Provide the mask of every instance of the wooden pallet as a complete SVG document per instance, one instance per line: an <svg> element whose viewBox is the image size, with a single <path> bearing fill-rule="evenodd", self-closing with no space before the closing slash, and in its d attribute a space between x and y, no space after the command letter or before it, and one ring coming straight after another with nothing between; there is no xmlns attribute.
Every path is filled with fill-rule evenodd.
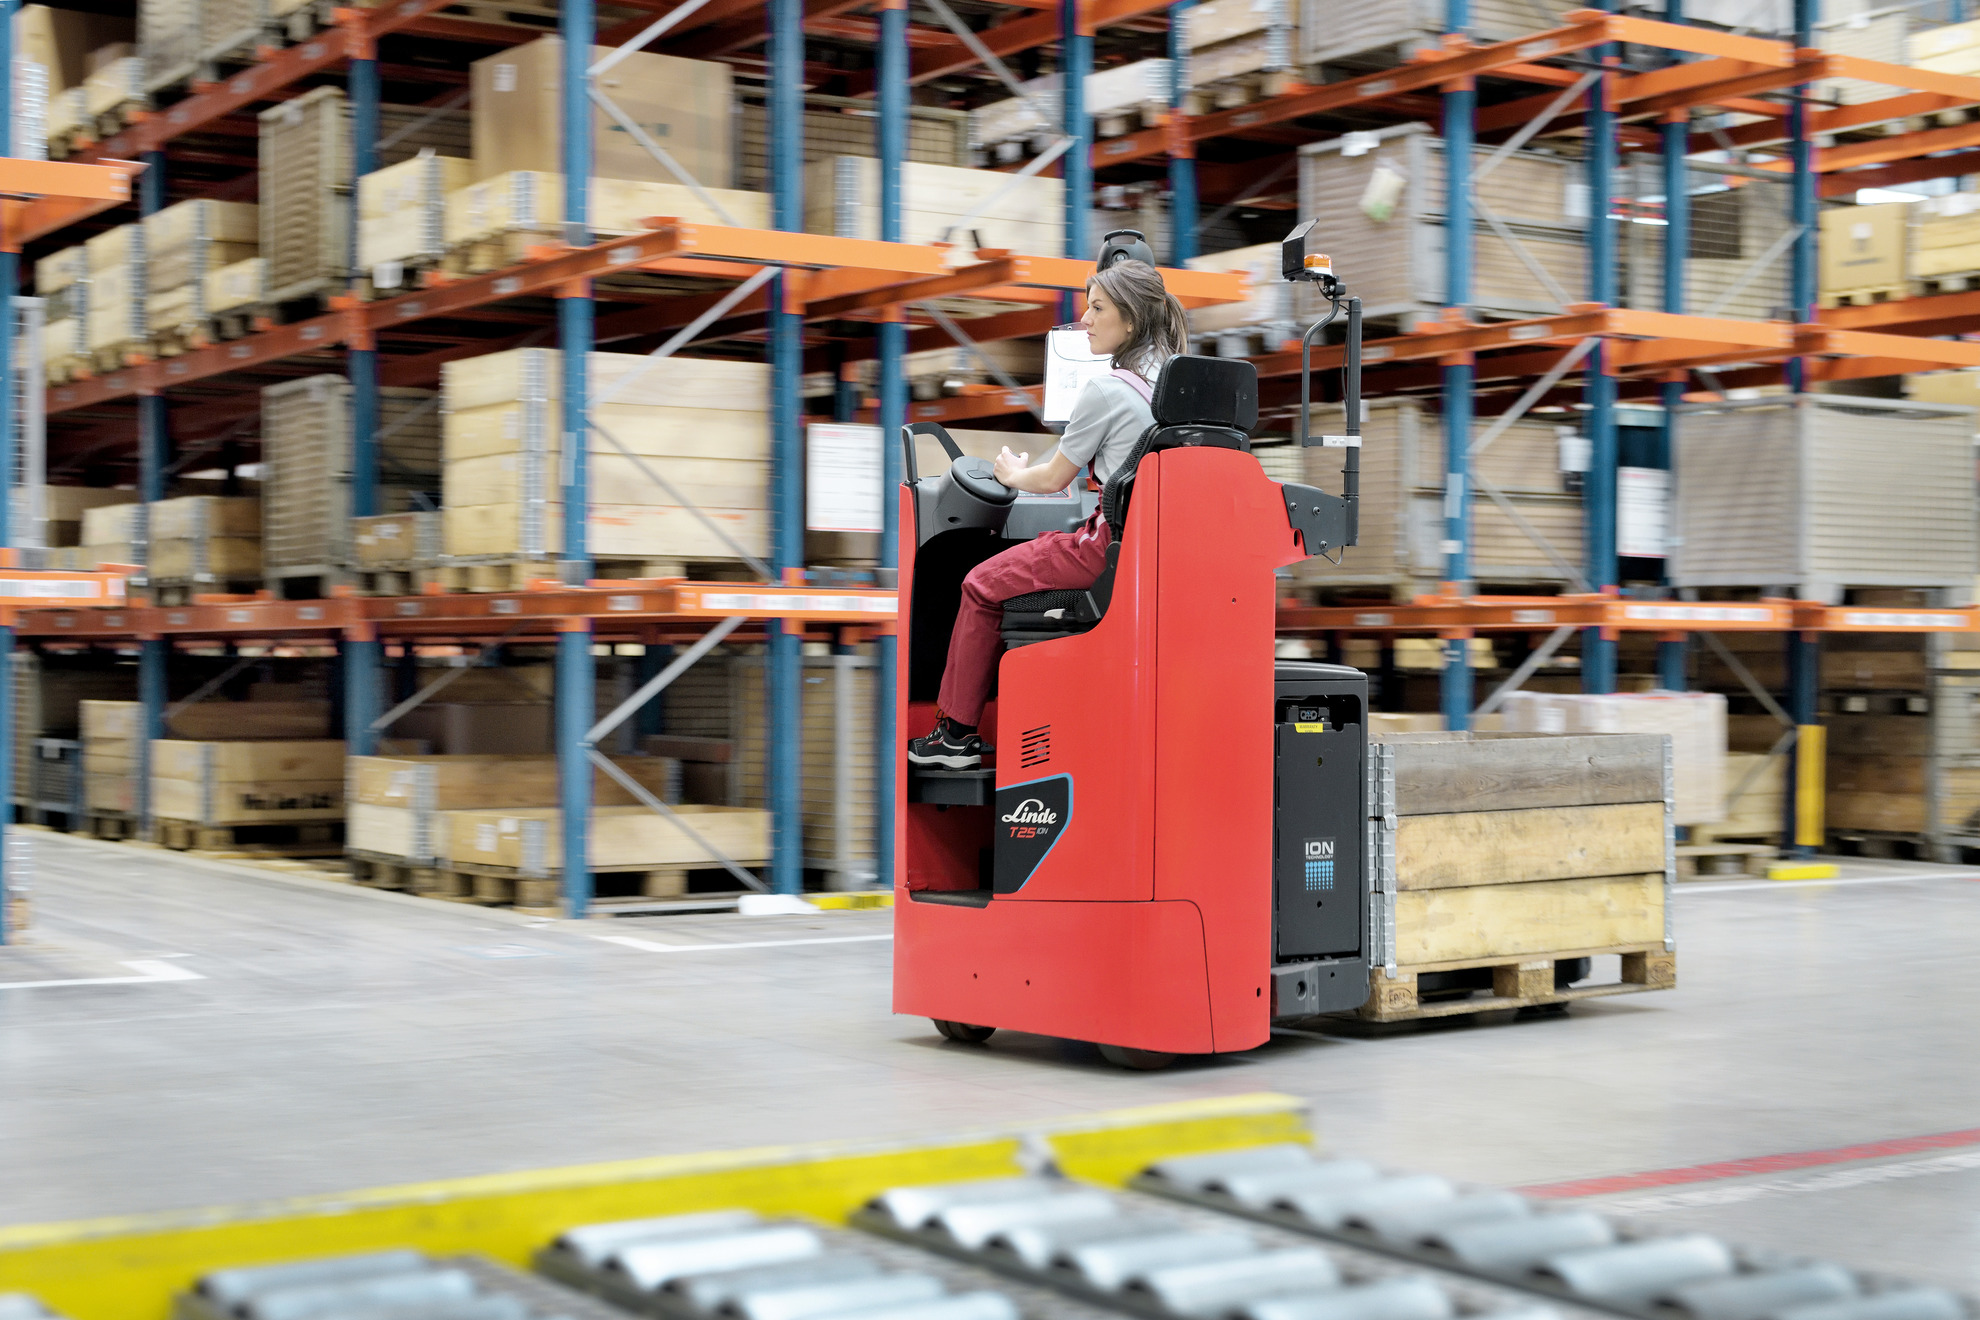
<svg viewBox="0 0 1980 1320"><path fill-rule="evenodd" d="M1208 114L1218 110L1232 109L1281 95L1293 87L1301 84L1301 74L1296 70L1277 70L1239 75L1191 88L1185 98L1185 112L1192 115Z"/></svg>
<svg viewBox="0 0 1980 1320"><path fill-rule="evenodd" d="M1909 292L1908 285L1898 284L1861 289L1822 292L1818 304L1824 308L1843 306L1865 306L1905 298Z"/></svg>
<svg viewBox="0 0 1980 1320"><path fill-rule="evenodd" d="M75 832L99 839L115 841L134 839L140 836L141 819L135 814L86 809L82 815Z"/></svg>
<svg viewBox="0 0 1980 1320"><path fill-rule="evenodd" d="M526 876L512 869L442 861L429 870L408 871L415 893L466 903L510 906L532 915L555 916L563 913L563 888L560 876ZM727 871L719 867L602 870L593 872L593 908L622 911L650 907L701 904L730 900L738 893ZM694 872L705 875L716 892L695 893Z"/></svg>
<svg viewBox="0 0 1980 1320"><path fill-rule="evenodd" d="M1659 945L1575 950L1545 955L1399 968L1392 979L1379 968L1371 972L1371 997L1361 1009L1341 1015L1367 1022L1386 1023L1565 1004L1579 1000L1674 988L1676 984L1676 956ZM1610 985L1555 987L1555 967L1560 961L1619 953L1622 963L1622 982ZM1419 979L1428 973L1490 971L1490 990L1419 990Z"/></svg>
<svg viewBox="0 0 1980 1320"><path fill-rule="evenodd" d="M1677 875L1679 879L1704 879L1735 875L1760 875L1765 873L1767 862L1779 856L1779 844L1706 839L1676 847Z"/></svg>
<svg viewBox="0 0 1980 1320"><path fill-rule="evenodd" d="M461 276L483 274L513 266L525 260L532 247L558 243L558 236L534 229L517 231L486 237L456 246L448 251L441 261L440 268L449 275Z"/></svg>
<svg viewBox="0 0 1980 1320"><path fill-rule="evenodd" d="M419 593L431 587L448 592L473 593L507 592L526 589L531 582L557 578L557 561L549 559L497 558L456 558L411 569ZM625 580L667 578L682 578L697 581L755 581L745 566L735 561L701 561L601 558L593 561L592 578Z"/></svg>
<svg viewBox="0 0 1980 1320"><path fill-rule="evenodd" d="M98 141L106 140L124 129L139 122L146 117L150 109L149 100L132 98L97 114L93 121L93 128Z"/></svg>
<svg viewBox="0 0 1980 1320"><path fill-rule="evenodd" d="M1941 274L1928 277L1921 277L1915 280L1917 295L1929 295L1957 293L1980 288L1980 272L1965 272Z"/></svg>
<svg viewBox="0 0 1980 1320"><path fill-rule="evenodd" d="M258 579L193 581L152 579L147 586L152 604L159 606L184 606L196 603L195 597L209 595L253 596L262 589L262 581Z"/></svg>
<svg viewBox="0 0 1980 1320"><path fill-rule="evenodd" d="M421 589L420 566L408 563L403 565L383 566L353 570L352 577L357 594L364 596L392 597L418 594Z"/></svg>
<svg viewBox="0 0 1980 1320"><path fill-rule="evenodd" d="M93 363L87 358L75 356L52 359L44 364L44 378L49 385L60 385L91 377L96 374Z"/></svg>
<svg viewBox="0 0 1980 1320"><path fill-rule="evenodd" d="M333 821L226 826L207 825L197 822L161 818L155 821L156 841L163 847L177 851L212 852L243 856L303 857L340 855L343 850L343 822Z"/></svg>
<svg viewBox="0 0 1980 1320"><path fill-rule="evenodd" d="M148 338L130 339L88 350L87 359L90 368L97 374L112 372L128 366L136 366L152 359L152 341Z"/></svg>

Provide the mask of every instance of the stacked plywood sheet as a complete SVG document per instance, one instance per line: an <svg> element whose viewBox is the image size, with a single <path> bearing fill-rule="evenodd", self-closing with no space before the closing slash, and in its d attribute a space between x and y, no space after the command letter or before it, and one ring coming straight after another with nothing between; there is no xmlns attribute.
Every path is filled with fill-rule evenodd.
<svg viewBox="0 0 1980 1320"><path fill-rule="evenodd" d="M1360 1015L1379 1020L1437 1015L1671 986L1675 983L1675 960L1668 914L1675 848L1667 793L1668 741L1662 736L1620 735L1575 737L1409 733L1387 735L1371 745L1379 783L1392 785L1393 801L1376 801L1378 847L1372 996ZM1622 980L1614 985L1568 987L1587 972L1575 960L1605 953L1621 955Z"/></svg>
<svg viewBox="0 0 1980 1320"><path fill-rule="evenodd" d="M922 244L949 240L964 248L979 246L1037 255L1059 254L1064 246L1063 182L1055 178L1034 177L1016 180L1009 174L909 162L902 168L902 241ZM806 231L842 237L880 238L878 160L870 157L840 156L807 165L804 189ZM968 215L967 234L955 228Z"/></svg>
<svg viewBox="0 0 1980 1320"><path fill-rule="evenodd" d="M147 269L148 328L174 346L189 346L206 338L211 311L208 305L209 276L259 255L258 209L254 204L194 199L164 209L143 220Z"/></svg>
<svg viewBox="0 0 1980 1320"><path fill-rule="evenodd" d="M638 458L628 458L595 429L590 438L590 546L595 555L676 563L735 559L737 551L640 469L651 467L743 548L760 557L767 552L768 368L758 363L672 358L657 362L617 394L614 388L649 364L642 356L596 353L590 356L591 420ZM448 363L443 368L443 541L446 555L535 559L553 557L562 544L561 461L561 354L554 349L521 349Z"/></svg>

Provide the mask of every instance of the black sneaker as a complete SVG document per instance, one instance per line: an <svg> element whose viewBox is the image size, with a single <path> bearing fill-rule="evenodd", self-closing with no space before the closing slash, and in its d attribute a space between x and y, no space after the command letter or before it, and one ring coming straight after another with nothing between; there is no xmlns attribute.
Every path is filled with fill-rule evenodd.
<svg viewBox="0 0 1980 1320"><path fill-rule="evenodd" d="M908 760L914 765L947 770L972 770L981 768L983 754L990 750L976 733L959 733L946 718L938 721L935 731L921 738L910 740L908 747Z"/></svg>

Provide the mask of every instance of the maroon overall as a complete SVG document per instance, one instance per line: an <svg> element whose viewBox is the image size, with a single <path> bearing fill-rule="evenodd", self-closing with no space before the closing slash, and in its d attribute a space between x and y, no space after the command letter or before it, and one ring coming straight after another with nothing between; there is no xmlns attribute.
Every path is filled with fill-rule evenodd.
<svg viewBox="0 0 1980 1320"><path fill-rule="evenodd" d="M960 725L977 726L988 697L1000 651L1002 603L1036 591L1076 589L1092 586L1106 566L1106 549L1113 535L1097 509L1075 532L1048 532L988 559L966 575L938 699L938 711ZM1146 400L1152 399L1152 388L1142 378L1121 368L1112 373L1126 380Z"/></svg>

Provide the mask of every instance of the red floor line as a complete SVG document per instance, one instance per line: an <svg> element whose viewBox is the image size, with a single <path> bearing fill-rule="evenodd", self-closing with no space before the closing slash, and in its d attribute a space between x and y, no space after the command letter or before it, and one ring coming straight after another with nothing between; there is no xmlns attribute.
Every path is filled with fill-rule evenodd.
<svg viewBox="0 0 1980 1320"><path fill-rule="evenodd" d="M1544 1199L1570 1199L1776 1173L1834 1164L1892 1157L1980 1144L1980 1128L1975 1128L1832 1148L1772 1155L1660 1170L1529 1186L1516 1189L1525 1196Z"/></svg>

